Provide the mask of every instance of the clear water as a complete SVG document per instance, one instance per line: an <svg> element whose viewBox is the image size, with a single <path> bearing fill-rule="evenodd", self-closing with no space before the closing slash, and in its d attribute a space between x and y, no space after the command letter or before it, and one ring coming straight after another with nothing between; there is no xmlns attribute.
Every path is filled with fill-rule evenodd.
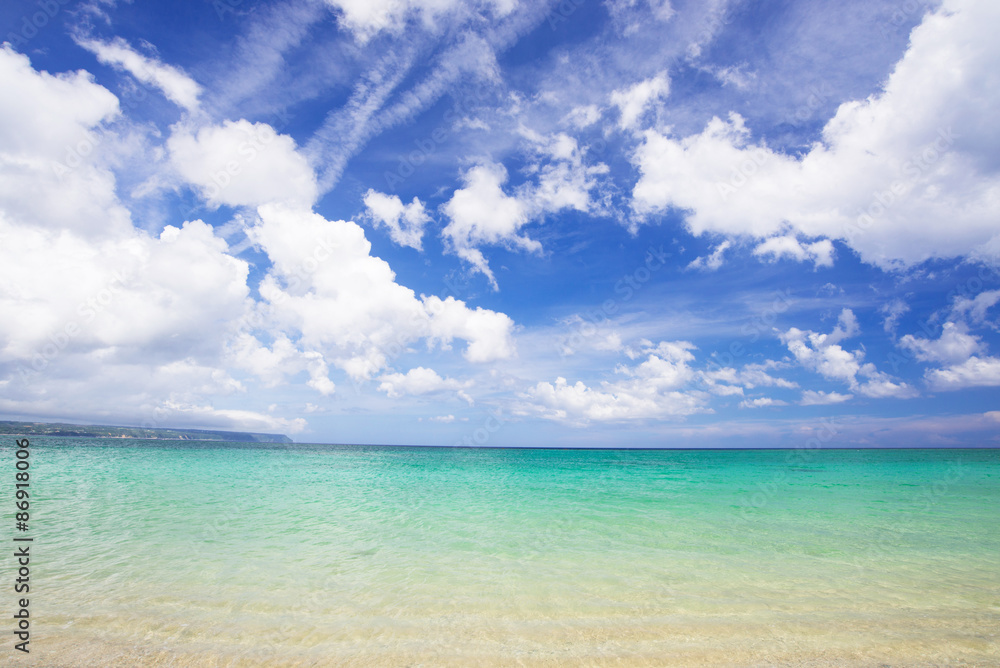
<svg viewBox="0 0 1000 668"><path fill-rule="evenodd" d="M28 658L0 648L0 665L67 666L399 666L1000 665L1000 450L725 451L525 450L289 446L33 438L32 654ZM2 558L2 582L13 582L12 558ZM4 609L12 607L15 594L4 584ZM4 443L3 459L13 471L13 449Z"/></svg>

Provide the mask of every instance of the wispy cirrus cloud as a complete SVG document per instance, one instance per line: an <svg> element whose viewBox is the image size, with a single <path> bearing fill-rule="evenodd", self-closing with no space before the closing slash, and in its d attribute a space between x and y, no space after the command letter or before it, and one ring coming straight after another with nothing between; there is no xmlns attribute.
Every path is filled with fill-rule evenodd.
<svg viewBox="0 0 1000 668"><path fill-rule="evenodd" d="M104 41L86 37L76 37L79 45L95 54L100 62L130 74L140 81L153 86L160 90L168 99L189 112L198 111L202 87L177 67L160 62L157 58L143 55L135 50L122 38Z"/></svg>

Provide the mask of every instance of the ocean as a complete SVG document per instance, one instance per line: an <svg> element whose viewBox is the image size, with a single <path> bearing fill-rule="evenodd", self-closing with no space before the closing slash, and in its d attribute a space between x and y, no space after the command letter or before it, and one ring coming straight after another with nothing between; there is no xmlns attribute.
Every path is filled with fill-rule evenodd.
<svg viewBox="0 0 1000 668"><path fill-rule="evenodd" d="M31 438L31 524L26 535L14 531L13 492L6 494L10 537L31 536L30 655L14 651L15 637L5 628L0 665L46 666L1000 666L1000 450L546 450L381 447ZM14 609L15 558L0 558L3 611ZM1 450L12 483L15 463L12 438Z"/></svg>

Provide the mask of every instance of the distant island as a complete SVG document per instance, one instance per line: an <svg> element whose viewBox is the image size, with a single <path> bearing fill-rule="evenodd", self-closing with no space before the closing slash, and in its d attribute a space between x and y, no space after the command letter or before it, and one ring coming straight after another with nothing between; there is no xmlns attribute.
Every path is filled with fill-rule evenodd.
<svg viewBox="0 0 1000 668"><path fill-rule="evenodd" d="M63 423L0 421L0 435L48 436L63 437L148 439L161 440L197 440L272 443L294 443L289 437L281 434L273 434L185 429L142 428L100 425L82 425Z"/></svg>

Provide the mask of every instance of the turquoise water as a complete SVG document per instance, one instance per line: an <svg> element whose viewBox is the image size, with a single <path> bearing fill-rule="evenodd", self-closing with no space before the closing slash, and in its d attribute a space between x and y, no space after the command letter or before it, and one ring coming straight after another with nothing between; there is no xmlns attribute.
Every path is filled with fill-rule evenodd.
<svg viewBox="0 0 1000 668"><path fill-rule="evenodd" d="M516 450L294 446L32 438L33 652L17 664L56 666L260 666L883 665L1000 665L1000 450L676 451ZM14 579L10 558L0 560L6 582ZM13 449L4 443L3 457L13 471Z"/></svg>

